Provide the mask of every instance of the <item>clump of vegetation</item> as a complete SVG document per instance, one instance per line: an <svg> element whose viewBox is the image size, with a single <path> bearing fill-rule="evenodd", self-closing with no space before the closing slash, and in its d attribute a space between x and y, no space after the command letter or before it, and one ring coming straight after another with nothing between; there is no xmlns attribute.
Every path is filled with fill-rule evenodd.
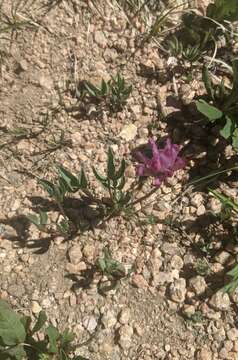
<svg viewBox="0 0 238 360"><path fill-rule="evenodd" d="M197 262L196 262L194 267L198 275L202 276L206 276L210 274L210 266L207 260L205 258L203 259L198 259Z"/></svg>
<svg viewBox="0 0 238 360"><path fill-rule="evenodd" d="M177 35L172 35L167 41L166 45L171 55L175 56L179 56L183 59L192 62L199 60L205 50L210 49L212 44L216 47L216 43L222 35L226 35L227 32L228 22L233 22L238 20L238 8L236 0L215 0L214 2L208 5L205 16L200 15L196 12L192 11L185 13L182 17L182 22L181 29Z"/></svg>
<svg viewBox="0 0 238 360"><path fill-rule="evenodd" d="M125 268L122 263L112 258L111 254L108 248L104 248L103 256L98 259L97 262L97 266L99 270L103 275L107 276L109 280L116 279L118 280L126 276L126 272Z"/></svg>
<svg viewBox="0 0 238 360"><path fill-rule="evenodd" d="M186 45L182 42L178 40L178 38L174 35L167 41L166 45L169 51L172 56L180 57L184 60L186 60L192 63L198 60L201 56L202 52L199 44L194 46L190 45L191 44Z"/></svg>
<svg viewBox="0 0 238 360"><path fill-rule="evenodd" d="M121 281L129 278L133 270L133 266L129 271L126 271L126 269L123 264L119 261L114 259L112 256L110 251L108 247L103 248L103 254L97 259L96 264L96 268L97 270L102 276L101 280L99 281L98 288L101 294L103 295L108 291L117 288ZM104 279L106 276L106 280Z"/></svg>
<svg viewBox="0 0 238 360"><path fill-rule="evenodd" d="M1 360L21 360L25 359L32 360L89 360L81 356L74 356L72 355L75 349L73 343L75 335L68 330L64 330L61 334L58 329L52 325L43 328L47 320L47 317L44 311L40 312L34 324L32 324L32 319L28 316L22 315L12 310L10 306L7 302L0 300L0 356ZM40 333L43 336L39 336Z"/></svg>
<svg viewBox="0 0 238 360"><path fill-rule="evenodd" d="M31 19L27 18L21 14L21 12L27 4L27 1L18 0L7 3L5 0L0 1L0 38L6 40L8 35L10 35L10 44L16 38L19 31L26 29L37 29L38 25ZM7 12L5 11L6 5L10 5L10 10Z"/></svg>
<svg viewBox="0 0 238 360"><path fill-rule="evenodd" d="M235 150L238 150L238 120L237 122L238 114L238 58L233 61L233 84L231 90L227 90L224 85L223 80L219 85L215 86L213 85L207 68L204 69L203 74L203 80L207 91L208 101L201 99L196 102L196 104L198 111L205 115L209 122L216 124L220 124L221 126L220 135L226 139L230 139ZM207 101L213 102L211 104Z"/></svg>
<svg viewBox="0 0 238 360"><path fill-rule="evenodd" d="M89 82L85 81L82 85L81 91L80 92L80 96L81 100L85 100L94 102L102 108L108 109L113 112L117 112L122 110L126 103L132 91L132 85L127 85L124 77L119 74L113 77L113 75L109 81L102 80L100 85L96 86Z"/></svg>
<svg viewBox="0 0 238 360"><path fill-rule="evenodd" d="M128 209L131 209L137 203L146 199L154 193L167 178L171 177L178 170L184 168L185 162L179 155L179 146L173 143L168 139L164 149L158 149L156 142L150 138L149 145L152 151L152 157L147 157L141 152L137 152L137 158L139 162L137 166L138 184L133 184L133 188L126 188L126 178L125 174L126 166L126 162L123 158L118 166L116 166L116 160L110 147L108 151L107 164L107 168L104 175L99 174L95 167L92 167L93 173L95 177L108 194L108 197L98 197L96 191L90 184L82 167L78 176L74 175L70 171L59 165L56 166L58 177L54 183L45 179L39 179L38 182L48 194L56 203L58 207L60 215L56 225L57 229L62 233L66 234L76 230L76 232L81 225L72 222L65 208L65 201L67 196L79 192L83 198L96 206L104 221L118 215L128 214ZM42 231L49 231L52 224L48 224L48 214L40 211L39 215L33 214L28 215L28 219L38 227ZM142 184L144 179L151 176L155 179L153 183L152 190L145 195L138 199L133 199L134 193Z"/></svg>

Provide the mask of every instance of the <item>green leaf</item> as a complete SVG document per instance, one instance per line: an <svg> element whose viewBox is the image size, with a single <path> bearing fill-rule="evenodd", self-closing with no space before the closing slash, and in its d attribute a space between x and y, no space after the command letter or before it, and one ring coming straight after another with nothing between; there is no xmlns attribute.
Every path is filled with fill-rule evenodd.
<svg viewBox="0 0 238 360"><path fill-rule="evenodd" d="M78 178L75 176L69 171L62 166L58 166L60 165L56 166L57 169L60 177L65 181L69 188L71 192L76 192L78 189L79 191L80 186Z"/></svg>
<svg viewBox="0 0 238 360"><path fill-rule="evenodd" d="M238 4L237 0L215 0L215 2L213 3L208 5L206 13L207 13L207 16L219 22L224 21L237 21L238 19Z"/></svg>
<svg viewBox="0 0 238 360"><path fill-rule="evenodd" d="M29 220L31 222L41 230L47 225L48 217L47 213L41 211L39 215L40 216L33 214L28 214L27 217Z"/></svg>
<svg viewBox="0 0 238 360"><path fill-rule="evenodd" d="M48 348L49 353L57 353L57 341L59 337L60 333L59 335L58 329L53 326L54 325L49 325L45 332L48 337L49 341L49 350Z"/></svg>
<svg viewBox="0 0 238 360"><path fill-rule="evenodd" d="M106 263L104 258L100 258L97 260L97 264L100 270L104 273L106 269Z"/></svg>
<svg viewBox="0 0 238 360"><path fill-rule="evenodd" d="M48 217L47 213L42 211L40 211L40 224L44 226L45 225L47 225Z"/></svg>
<svg viewBox="0 0 238 360"><path fill-rule="evenodd" d="M65 193L70 192L72 191L71 187L67 184L67 182L61 177L58 178L59 187L61 191L62 194L67 194Z"/></svg>
<svg viewBox="0 0 238 360"><path fill-rule="evenodd" d="M238 59L234 59L232 62L233 76L233 85L232 90L226 101L224 105L224 111L230 110L229 109L229 108L237 104L238 100Z"/></svg>
<svg viewBox="0 0 238 360"><path fill-rule="evenodd" d="M88 182L83 168L82 167L79 175L79 185L81 189L86 189L88 186Z"/></svg>
<svg viewBox="0 0 238 360"><path fill-rule="evenodd" d="M204 115L209 119L209 121L213 122L218 119L222 118L223 114L220 110L213 106L209 104L206 101L202 100L198 100L200 101L196 101L197 110Z"/></svg>
<svg viewBox="0 0 238 360"><path fill-rule="evenodd" d="M227 139L232 135L233 129L233 123L231 119L227 116L224 118L226 119L226 123L225 125L220 131L221 136L222 136L226 139Z"/></svg>
<svg viewBox="0 0 238 360"><path fill-rule="evenodd" d="M31 324L31 320L32 321L30 316L22 316L20 320L23 325L26 332L27 333L29 332Z"/></svg>
<svg viewBox="0 0 238 360"><path fill-rule="evenodd" d="M55 185L54 188L54 197L57 202L61 203L63 202L65 193L64 193L60 187Z"/></svg>
<svg viewBox="0 0 238 360"><path fill-rule="evenodd" d="M47 317L45 312L44 311L40 311L40 314L39 312L38 318L31 332L32 335L40 330L44 325L47 320Z"/></svg>
<svg viewBox="0 0 238 360"><path fill-rule="evenodd" d="M102 96L103 96L107 95L108 89L107 84L104 79L102 79L101 86L101 92Z"/></svg>
<svg viewBox="0 0 238 360"><path fill-rule="evenodd" d="M38 182L43 188L43 189L47 191L50 197L53 197L54 195L55 189L55 185L51 182L47 180L43 179L39 179Z"/></svg>
<svg viewBox="0 0 238 360"><path fill-rule="evenodd" d="M119 179L124 175L126 167L126 163L124 159L122 159L121 164L119 169L115 174L115 179Z"/></svg>
<svg viewBox="0 0 238 360"><path fill-rule="evenodd" d="M86 81L84 85L86 89L90 96L91 95L93 97L98 97L99 93L100 92L98 88L92 84L88 82L87 83Z"/></svg>
<svg viewBox="0 0 238 360"><path fill-rule="evenodd" d="M69 233L70 227L69 221L66 219L62 219L57 225L58 230L63 234L64 234L64 235Z"/></svg>
<svg viewBox="0 0 238 360"><path fill-rule="evenodd" d="M114 156L111 148L109 147L108 153L107 170L107 174L108 178L113 180L115 177L115 173Z"/></svg>
<svg viewBox="0 0 238 360"><path fill-rule="evenodd" d="M233 201L232 199L225 195L215 190L209 189L209 193L213 194L213 196L217 198L222 204L224 206L229 206L233 210L238 213L238 204Z"/></svg>
<svg viewBox="0 0 238 360"><path fill-rule="evenodd" d="M37 215L33 214L28 214L26 215L28 219L28 220L34 224L34 225L38 227L40 224L40 219Z"/></svg>
<svg viewBox="0 0 238 360"><path fill-rule="evenodd" d="M95 167L92 167L92 168L94 175L99 182L104 186L106 186L107 182L107 178L106 177L101 175L96 171Z"/></svg>
<svg viewBox="0 0 238 360"><path fill-rule="evenodd" d="M117 185L117 189L119 190L122 190L124 188L125 184L125 176L123 176L120 181L121 182Z"/></svg>
<svg viewBox="0 0 238 360"><path fill-rule="evenodd" d="M232 144L235 150L238 151L238 128L236 128L232 135Z"/></svg>
<svg viewBox="0 0 238 360"><path fill-rule="evenodd" d="M26 333L23 324L22 324L20 316L12 310L6 302L2 300L0 300L0 342L4 344L4 345L11 346L17 345L24 342L24 341L26 337Z"/></svg>
<svg viewBox="0 0 238 360"><path fill-rule="evenodd" d="M238 264L236 264L234 268L227 273L228 275L232 277L232 279L229 284L228 284L222 289L226 292L227 292L231 293L235 291L238 286Z"/></svg>
<svg viewBox="0 0 238 360"><path fill-rule="evenodd" d="M81 356L77 356L72 359L73 360L89 360L89 359Z"/></svg>
<svg viewBox="0 0 238 360"><path fill-rule="evenodd" d="M66 329L66 331L65 329L61 336L61 346L65 349L67 349L71 344L75 338L75 334Z"/></svg>

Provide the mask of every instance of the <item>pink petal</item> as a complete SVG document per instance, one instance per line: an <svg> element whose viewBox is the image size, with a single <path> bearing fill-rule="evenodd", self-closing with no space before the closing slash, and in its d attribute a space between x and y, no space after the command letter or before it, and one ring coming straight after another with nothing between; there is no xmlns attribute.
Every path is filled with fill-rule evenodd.
<svg viewBox="0 0 238 360"><path fill-rule="evenodd" d="M162 182L160 178L158 177L159 178L155 178L154 183L155 186L157 187L161 186Z"/></svg>
<svg viewBox="0 0 238 360"><path fill-rule="evenodd" d="M138 151L136 154L136 156L140 162L144 163L146 165L150 163L150 159L145 156L142 152Z"/></svg>
<svg viewBox="0 0 238 360"><path fill-rule="evenodd" d="M145 169L145 165L141 164L139 165L137 165L136 170L137 175L140 176L144 176Z"/></svg>
<svg viewBox="0 0 238 360"><path fill-rule="evenodd" d="M180 157L179 156L176 160L176 161L173 167L173 171L176 171L182 169L186 166L186 164L185 160Z"/></svg>
<svg viewBox="0 0 238 360"><path fill-rule="evenodd" d="M152 150L153 157L155 157L159 155L159 150L155 141L153 138L150 138L149 140L149 144Z"/></svg>
<svg viewBox="0 0 238 360"><path fill-rule="evenodd" d="M171 166L175 162L178 155L180 149L178 145L176 144L172 144L170 139L167 139L166 145L164 149L165 150L162 150L163 155L167 157L170 161Z"/></svg>

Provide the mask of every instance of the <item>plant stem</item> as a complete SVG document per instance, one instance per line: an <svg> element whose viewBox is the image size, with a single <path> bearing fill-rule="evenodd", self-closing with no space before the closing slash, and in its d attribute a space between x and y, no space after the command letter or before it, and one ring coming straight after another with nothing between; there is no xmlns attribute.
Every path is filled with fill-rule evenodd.
<svg viewBox="0 0 238 360"><path fill-rule="evenodd" d="M57 205L61 213L66 220L68 218L65 212L61 203L57 201Z"/></svg>
<svg viewBox="0 0 238 360"><path fill-rule="evenodd" d="M114 202L114 200L111 188L111 183L109 178L108 180L108 189L111 201L112 201L113 204Z"/></svg>

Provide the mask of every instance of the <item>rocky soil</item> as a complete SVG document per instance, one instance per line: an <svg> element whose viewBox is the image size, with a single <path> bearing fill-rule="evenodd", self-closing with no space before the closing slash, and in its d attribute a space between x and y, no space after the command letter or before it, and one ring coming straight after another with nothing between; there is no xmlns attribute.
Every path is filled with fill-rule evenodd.
<svg viewBox="0 0 238 360"><path fill-rule="evenodd" d="M1 38L0 139L0 298L6 299L17 309L33 315L44 309L55 326L71 328L77 335L78 353L91 359L136 360L170 359L175 360L238 360L238 290L230 296L220 290L227 281L226 272L234 264L238 249L231 226L224 226L215 215L221 211L220 203L207 193L207 184L185 188L186 184L197 176L204 176L220 166L233 167L237 159L230 145L218 139L216 129L209 130L204 122L194 109L193 98L204 93L200 72L193 71L193 81L188 81L176 59L168 56L155 40L140 46L142 35L153 16L146 13L147 23L141 17L133 18L114 2L59 1L26 1L17 11L19 19L29 19L28 25ZM95 188L99 187L92 176L91 166L95 164L102 173L106 159L106 150L110 145L118 157L124 156L128 163L127 174L128 182L132 183L135 177L135 165L131 153L137 147L146 143L151 134L162 139L169 137L182 146L182 153L188 164L157 191L151 198L136 209L143 223L131 219L115 218L100 226L66 240L63 236L52 237L36 229L25 216L41 209L49 209L52 218L58 216L34 177L54 178L54 164L59 163L76 172L84 165ZM95 84L119 72L134 86L132 94L122 112L110 113L104 109L100 111L92 104L81 104L76 95L76 86L80 80L89 80ZM107 245L115 259L122 262L131 275L121 280L116 287L106 292L100 291L101 274L93 271L96 260ZM229 173L214 179L211 185L238 200L237 178ZM1 10L9 14L11 5L9 0ZM159 220L155 225L149 221L152 215ZM90 221L95 215L88 214Z"/></svg>

